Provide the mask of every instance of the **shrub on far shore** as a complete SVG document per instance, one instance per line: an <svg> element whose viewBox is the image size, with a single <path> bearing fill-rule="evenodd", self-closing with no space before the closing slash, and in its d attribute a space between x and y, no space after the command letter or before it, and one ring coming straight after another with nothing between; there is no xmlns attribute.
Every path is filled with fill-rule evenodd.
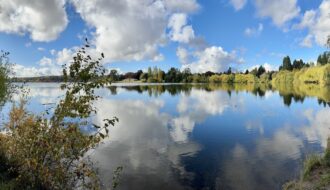
<svg viewBox="0 0 330 190"><path fill-rule="evenodd" d="M326 85L330 85L330 64L326 64L328 65L321 66L317 66L313 67L303 68L300 70L287 71L285 70L280 71L274 75L272 82L275 86L276 85L280 83L287 83L294 84L298 85L302 83L312 83L319 84L323 86Z"/></svg>
<svg viewBox="0 0 330 190"><path fill-rule="evenodd" d="M251 74L243 75L245 74L226 74L216 75L217 74L213 75L209 78L209 82L212 83L228 83L232 84L233 83L251 83L255 82L255 76Z"/></svg>
<svg viewBox="0 0 330 190"><path fill-rule="evenodd" d="M236 74L234 79L234 83L254 83L258 82L258 78L255 75L251 74Z"/></svg>

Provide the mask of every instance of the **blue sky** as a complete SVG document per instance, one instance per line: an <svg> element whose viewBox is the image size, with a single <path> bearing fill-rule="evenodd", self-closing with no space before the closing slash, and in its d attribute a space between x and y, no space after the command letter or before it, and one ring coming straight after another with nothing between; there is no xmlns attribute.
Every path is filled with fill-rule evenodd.
<svg viewBox="0 0 330 190"><path fill-rule="evenodd" d="M330 0L202 0L106 0L50 0L38 1L14 0L10 1L0 0L1 9L0 16L0 49L11 52L11 61L17 64L14 68L17 76L27 76L56 75L61 73L60 65L69 62L77 47L81 46L86 36L92 44L91 54L95 55L100 52L104 52L106 57L105 63L107 68L114 68L124 72L156 66L166 70L173 66L180 69L189 68L194 72L202 72L209 71L220 72L226 70L230 66L238 70L243 70L251 68L257 65L263 65L270 70L277 69L284 55L289 55L292 59L301 58L306 61L315 61L320 53L326 50L324 46L326 37L330 34Z"/></svg>

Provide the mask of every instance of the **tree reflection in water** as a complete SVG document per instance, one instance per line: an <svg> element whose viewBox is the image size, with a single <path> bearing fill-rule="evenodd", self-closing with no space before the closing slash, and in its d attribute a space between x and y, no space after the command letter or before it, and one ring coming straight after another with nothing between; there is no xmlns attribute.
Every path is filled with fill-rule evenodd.
<svg viewBox="0 0 330 190"><path fill-rule="evenodd" d="M319 104L325 106L323 107L330 106L330 86L322 86L314 84L303 84L295 86L291 85L284 85L274 86L267 84L164 84L156 84L148 85L142 84L126 85L116 84L109 87L108 88L113 96L117 94L117 88L121 88L127 91L133 91L137 92L141 94L146 93L151 97L157 97L165 93L175 96L182 93L189 95L192 89L203 90L209 92L219 90L227 91L227 92L230 97L232 93L249 92L254 95L260 97L264 97L268 91L274 91L279 93L283 100L283 104L289 107L293 101L297 103L299 102L303 103L306 97L316 97Z"/></svg>

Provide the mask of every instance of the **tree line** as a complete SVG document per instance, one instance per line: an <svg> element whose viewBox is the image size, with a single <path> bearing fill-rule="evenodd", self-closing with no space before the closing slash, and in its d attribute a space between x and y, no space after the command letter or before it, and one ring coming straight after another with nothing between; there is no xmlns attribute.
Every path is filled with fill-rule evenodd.
<svg viewBox="0 0 330 190"><path fill-rule="evenodd" d="M295 69L299 70L306 67L315 66L315 64L313 63L306 63L301 59L297 60L297 59L293 61L293 64L291 61L290 57L288 56L284 57L283 60L282 64L279 68L280 72L282 70L286 70L291 71ZM330 64L330 51L325 51L318 56L316 65L322 66L328 64ZM327 39L326 46L326 47L330 49L330 34Z"/></svg>
<svg viewBox="0 0 330 190"><path fill-rule="evenodd" d="M285 56L283 59L282 64L279 68L279 71L284 70L291 71L297 69L295 70L299 70L303 68L306 68L317 65L320 66L327 65L325 64L330 64L330 53L329 51L325 51L325 52L319 55L317 59L317 63L316 64L312 62L311 63L307 63L305 62L301 59L295 59L292 63L289 56Z"/></svg>
<svg viewBox="0 0 330 190"><path fill-rule="evenodd" d="M120 74L117 70L114 69L110 71L109 76L112 81L123 81L127 80L129 82L136 81L152 83L164 83L162 82L169 83L202 83L209 82L210 77L214 75L223 75L246 74L251 74L259 77L267 71L263 66L259 66L250 71L248 69L244 72L233 72L230 66L227 71L218 73L216 72L208 71L204 73L192 73L190 69L186 68L181 71L180 69L172 67L166 72L157 67L152 67L154 68L149 67L147 71L143 72L141 69L136 72L128 72L124 74Z"/></svg>
<svg viewBox="0 0 330 190"><path fill-rule="evenodd" d="M301 59L297 60L296 58L293 62L292 64L290 57L289 56L285 56L283 59L282 65L279 67L279 71L284 70L293 71L291 70L297 69L299 70L306 67L310 67L311 65L307 63L306 63Z"/></svg>
<svg viewBox="0 0 330 190"><path fill-rule="evenodd" d="M250 74L259 78L263 76L267 75L268 80L271 80L274 73L277 73L274 71L269 71L267 72L265 67L262 65L251 70L245 70L245 72L233 72L230 66L227 71L218 73L210 71L203 73L192 73L188 67L182 71L176 68L171 68L166 72L156 67L153 68L149 67L146 73L141 70L136 71L138 72L130 72L123 74L119 74L117 70L111 70L109 76L112 81L123 81L127 79L132 79L137 81L153 83L157 82L158 83L166 82L167 83L192 83L190 82L198 83L209 82L210 77L214 75L218 76L223 75L241 74L246 75ZM279 68L279 71L285 70L289 71L298 70L316 65L321 66L325 65L330 63L330 51L326 51L319 55L316 63L309 63L305 62L301 59L296 59L292 62L289 56L284 56L282 63ZM330 49L330 37L329 35L326 46Z"/></svg>
<svg viewBox="0 0 330 190"><path fill-rule="evenodd" d="M136 81L152 83L203 83L210 82L210 77L216 75L218 76L223 75L233 75L237 74L248 75L252 75L258 78L267 78L271 81L273 73L277 73L274 71L266 71L265 67L261 65L261 66L253 68L252 70L245 70L245 72L234 72L230 66L225 72L216 72L208 71L204 73L192 73L190 69L188 68L181 70L177 68L172 67L166 72L157 67L150 67L145 71L139 70L135 72L119 73L118 70L113 69L109 71L107 77L113 82L123 81L124 82L134 82ZM307 63L300 59L296 59L292 62L289 56L284 56L282 63L279 67L279 71L285 70L288 71L298 70L316 65L321 66L325 65L330 63L330 51L326 51L319 55L317 59L317 63ZM63 82L63 76L44 76L40 77L34 77L12 78L12 82ZM327 43L327 47L330 48L330 37L328 37Z"/></svg>

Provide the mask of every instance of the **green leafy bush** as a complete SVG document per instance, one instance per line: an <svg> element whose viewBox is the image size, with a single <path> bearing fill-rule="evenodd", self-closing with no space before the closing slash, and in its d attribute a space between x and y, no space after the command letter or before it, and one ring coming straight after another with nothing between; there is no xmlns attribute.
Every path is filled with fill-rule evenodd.
<svg viewBox="0 0 330 190"><path fill-rule="evenodd" d="M322 66L318 66L306 68L300 69L302 70L286 71L281 71L276 74L273 78L272 82L273 84L286 83L294 83L298 85L302 83L313 83L323 85L330 85L330 64L329 64Z"/></svg>
<svg viewBox="0 0 330 190"><path fill-rule="evenodd" d="M101 184L96 170L86 153L92 150L107 136L109 131L108 127L114 125L118 120L117 118L105 119L102 127L89 122L88 117L92 114L96 114L96 110L91 104L100 97L94 94L96 88L101 88L109 84L109 78L105 76L105 70L101 64L104 55L97 59L92 59L86 52L89 45L87 44L74 55L72 64L63 66L63 75L66 82L60 87L66 91L64 98L59 102L49 120L41 115L34 115L26 110L26 98L23 97L19 103L13 105L10 115L9 121L6 125L6 133L0 140L1 148L7 162L11 164L10 171L14 171L18 175L14 178L17 187L23 187L29 189L101 189ZM81 129L86 126L93 126L95 130L92 134L86 134Z"/></svg>
<svg viewBox="0 0 330 190"><path fill-rule="evenodd" d="M254 83L258 82L258 78L254 75L250 74L235 74L234 83Z"/></svg>

